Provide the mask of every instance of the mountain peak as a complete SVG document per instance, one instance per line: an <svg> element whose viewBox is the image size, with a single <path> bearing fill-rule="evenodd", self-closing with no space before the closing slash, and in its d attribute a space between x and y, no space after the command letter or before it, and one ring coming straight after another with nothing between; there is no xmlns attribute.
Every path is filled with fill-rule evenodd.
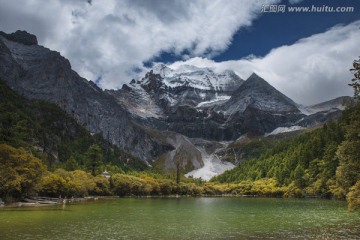
<svg viewBox="0 0 360 240"><path fill-rule="evenodd" d="M38 43L37 38L36 36L25 31L18 30L14 33L8 34L4 32L0 31L0 36L2 36L11 41L19 43L26 45L37 45Z"/></svg>
<svg viewBox="0 0 360 240"><path fill-rule="evenodd" d="M223 105L222 109L226 115L230 115L236 112L244 112L250 104L254 108L261 111L274 112L298 112L298 110L295 103L268 83L268 82L259 76L255 73L253 73L234 93L229 101Z"/></svg>
<svg viewBox="0 0 360 240"><path fill-rule="evenodd" d="M245 81L261 81L266 82L266 80L265 80L254 72L248 77L249 78Z"/></svg>
<svg viewBox="0 0 360 240"><path fill-rule="evenodd" d="M243 88L247 89L248 88L252 88L256 87L257 88L262 87L269 88L273 88L268 82L261 77L255 73L252 73L243 84Z"/></svg>
<svg viewBox="0 0 360 240"><path fill-rule="evenodd" d="M254 72L249 76L248 80L250 78L262 78Z"/></svg>
<svg viewBox="0 0 360 240"><path fill-rule="evenodd" d="M152 68L155 73L160 74L164 84L169 87L174 88L182 87L196 89L200 91L208 91L227 92L231 92L238 88L244 81L233 71L229 69L219 73L211 68L207 67L200 67L192 65L187 64L183 64L174 68L161 63L157 63Z"/></svg>

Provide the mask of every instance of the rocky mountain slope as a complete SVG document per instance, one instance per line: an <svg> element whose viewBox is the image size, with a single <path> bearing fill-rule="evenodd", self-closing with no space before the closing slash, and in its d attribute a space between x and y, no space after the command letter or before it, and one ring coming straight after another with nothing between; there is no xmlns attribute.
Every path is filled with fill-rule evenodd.
<svg viewBox="0 0 360 240"><path fill-rule="evenodd" d="M284 131L296 130L321 124L340 115L345 103L352 99L342 98L324 104L307 107L300 106L281 93L260 77L254 74L244 81L232 71L217 73L211 69L185 65L175 69L159 63L141 79L132 81L118 90L102 90L93 83L81 77L71 69L70 62L58 53L38 45L35 36L25 32L19 31L12 34L0 33L0 77L14 90L26 98L43 100L57 104L91 132L101 134L112 143L151 165L154 160L161 161L163 168L167 170L174 169L179 158L181 167L190 172L188 176L202 176L208 178L234 166L230 164L222 162L217 153L226 149L228 143L244 136L262 136Z"/></svg>
<svg viewBox="0 0 360 240"><path fill-rule="evenodd" d="M351 97L343 97L316 106L304 107L294 102L276 89L263 79L254 73L245 82L233 72L227 71L218 75L208 68L199 68L187 65L176 70L163 65L157 65L140 80L132 80L129 84L125 84L122 89L105 91L116 98L118 104L129 111L133 120L139 124L153 129L175 131L191 138L201 138L214 141L233 141L244 135L256 136L268 134L280 127L288 130L312 127L322 124L328 120L337 118L347 103L351 102Z"/></svg>
<svg viewBox="0 0 360 240"><path fill-rule="evenodd" d="M131 121L128 111L117 104L113 97L105 93L93 83L81 77L74 71L71 68L70 62L58 53L38 45L36 41L30 42L36 36L23 32L19 32L9 35L2 33L0 37L0 78L4 80L10 87L21 95L29 99L38 99L47 101L51 103L55 103L72 116L92 133L100 133L112 143L117 145L126 151L137 157L146 161L150 162L157 156L173 148L169 145L159 144L158 140L149 135L145 130Z"/></svg>
<svg viewBox="0 0 360 240"><path fill-rule="evenodd" d="M60 167L74 169L77 167L88 167L88 159L86 153L92 145L100 146L102 159L101 157L100 163L105 164L111 164L125 170L141 170L146 168L145 163L139 159L133 157L121 150L117 147L108 143L104 138L98 135L91 135L85 128L81 126L70 116L64 111L54 104L39 100L29 100L21 97L13 91L0 79L0 144L7 144L16 147L22 147L35 156L39 158L51 169Z"/></svg>

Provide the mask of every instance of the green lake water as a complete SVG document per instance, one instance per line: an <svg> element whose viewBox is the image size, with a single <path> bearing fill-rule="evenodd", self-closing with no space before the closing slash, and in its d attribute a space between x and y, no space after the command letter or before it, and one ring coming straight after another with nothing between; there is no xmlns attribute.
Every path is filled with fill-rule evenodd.
<svg viewBox="0 0 360 240"><path fill-rule="evenodd" d="M360 213L347 213L345 202L315 199L281 199L259 198L128 198L105 199L77 204L60 206L22 207L6 207L0 208L0 240L55 239L170 239L310 239L360 239Z"/></svg>

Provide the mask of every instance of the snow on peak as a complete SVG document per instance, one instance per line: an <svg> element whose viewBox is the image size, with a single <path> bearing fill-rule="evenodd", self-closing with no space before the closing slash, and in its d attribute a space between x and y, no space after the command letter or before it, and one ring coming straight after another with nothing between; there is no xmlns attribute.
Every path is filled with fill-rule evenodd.
<svg viewBox="0 0 360 240"><path fill-rule="evenodd" d="M231 97L232 96L221 95L217 95L219 96L214 96L216 97L208 101L204 101L197 104L196 108L204 107L208 107L212 105L214 105L221 102L224 102L230 99Z"/></svg>
<svg viewBox="0 0 360 240"><path fill-rule="evenodd" d="M346 96L340 97L324 102L315 105L309 106L298 105L298 109L304 114L307 115L311 115L320 112L326 112L335 110L339 110L343 111L349 103L353 101L351 97Z"/></svg>
<svg viewBox="0 0 360 240"><path fill-rule="evenodd" d="M242 84L243 80L239 77L231 70L226 70L220 73L216 73L211 69L206 67L202 68L191 65L184 64L175 69L169 67L164 64L159 63L154 65L153 72L158 74L162 77L165 84L170 87L175 87L186 86L202 90L227 91L232 91L238 87Z"/></svg>
<svg viewBox="0 0 360 240"><path fill-rule="evenodd" d="M168 75L174 70L170 68L166 66L166 65L162 63L157 63L159 64L155 64L152 69L154 73L161 74L159 75L163 78Z"/></svg>
<svg viewBox="0 0 360 240"><path fill-rule="evenodd" d="M285 133L301 130L306 128L299 126L292 126L290 127L279 127L274 130L270 133L266 133L265 136L266 137L272 135L276 135L281 133Z"/></svg>

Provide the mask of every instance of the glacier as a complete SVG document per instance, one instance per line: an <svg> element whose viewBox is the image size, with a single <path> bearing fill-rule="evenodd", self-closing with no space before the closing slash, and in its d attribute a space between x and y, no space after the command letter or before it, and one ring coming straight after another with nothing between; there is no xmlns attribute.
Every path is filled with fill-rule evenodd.
<svg viewBox="0 0 360 240"><path fill-rule="evenodd" d="M200 178L203 180L208 181L212 178L228 170L234 169L235 165L230 162L225 162L220 160L216 155L217 154L208 154L203 151L202 152L202 157L204 165L200 168L194 170L185 174L185 177Z"/></svg>

